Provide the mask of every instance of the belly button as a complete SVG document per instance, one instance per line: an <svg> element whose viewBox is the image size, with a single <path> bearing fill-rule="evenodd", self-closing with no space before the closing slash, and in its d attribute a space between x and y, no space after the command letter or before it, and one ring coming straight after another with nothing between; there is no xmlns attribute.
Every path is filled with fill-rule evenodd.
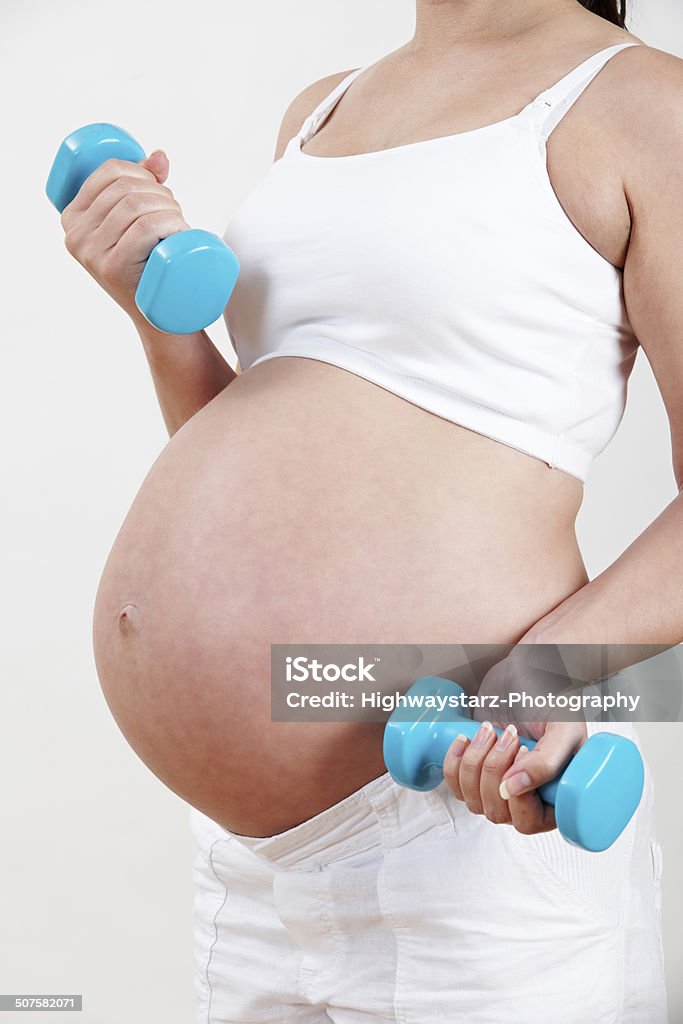
<svg viewBox="0 0 683 1024"><path fill-rule="evenodd" d="M118 615L117 621L119 630L122 634L127 635L131 633L137 628L139 621L139 609L133 604L128 604L121 609Z"/></svg>

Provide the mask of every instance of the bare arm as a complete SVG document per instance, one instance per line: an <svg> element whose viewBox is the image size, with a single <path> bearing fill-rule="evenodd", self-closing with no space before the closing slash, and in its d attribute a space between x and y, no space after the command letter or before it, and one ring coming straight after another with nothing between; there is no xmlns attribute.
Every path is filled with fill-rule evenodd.
<svg viewBox="0 0 683 1024"><path fill-rule="evenodd" d="M198 411L224 389L237 375L212 342L205 330L189 335L171 335L158 331L141 317L136 325L148 362L160 408L170 437Z"/></svg>
<svg viewBox="0 0 683 1024"><path fill-rule="evenodd" d="M667 410L671 429L673 469L679 490L683 485L683 122L683 61L653 50L649 57L650 65L634 84L628 99L628 126L624 125L624 186L632 217L632 230L624 271L624 294L631 322L651 365ZM679 494L609 568L558 606L533 627L522 640L565 644L641 644L670 646L683 642L683 493Z"/></svg>
<svg viewBox="0 0 683 1024"><path fill-rule="evenodd" d="M235 379L240 372L239 363L235 372L213 344L205 331L189 336L170 336L156 331L143 319L137 326L149 364L163 417L170 435ZM281 157L289 141L296 133L307 116L345 75L339 74L320 80L307 88L295 98L285 113L279 132L275 154L275 161Z"/></svg>
<svg viewBox="0 0 683 1024"><path fill-rule="evenodd" d="M170 335L157 330L145 320L135 305L135 292L148 256L159 240L189 227L173 194L165 184L169 169L168 158L163 151L157 150L138 163L110 159L92 173L62 214L66 248L129 315L142 341L162 413L169 435L173 434L198 411L228 386L238 374L221 354L204 330L188 335ZM334 87L344 75L335 75L321 80L303 91L291 104L284 116L278 139L275 158L279 159L287 144L313 109Z"/></svg>
<svg viewBox="0 0 683 1024"><path fill-rule="evenodd" d="M653 368L670 420L674 474L680 490L683 478L683 181L683 61L649 50L647 64L622 93L609 116L620 123L624 193L631 212L631 231L623 278L625 300L633 328ZM539 650L531 644L559 645L566 675L577 681L602 678L602 657L606 652L609 672L634 664L683 641L683 496L681 492L611 566L548 613L527 632L508 658L493 667L484 679L479 692L508 697L510 689L533 690ZM494 823L511 823L522 834L542 833L555 827L554 809L542 802L535 790L556 775L587 738L587 727L584 721L525 722L524 730L539 741L533 750L525 751L514 733L504 749L497 744L495 733L482 727L482 744L454 740L444 765L444 776L454 795ZM549 647L553 685L557 691L557 658Z"/></svg>

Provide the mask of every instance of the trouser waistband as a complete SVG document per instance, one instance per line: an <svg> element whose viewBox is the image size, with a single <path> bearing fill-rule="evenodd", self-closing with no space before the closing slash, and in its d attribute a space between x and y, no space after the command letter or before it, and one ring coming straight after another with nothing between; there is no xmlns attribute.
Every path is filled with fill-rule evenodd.
<svg viewBox="0 0 683 1024"><path fill-rule="evenodd" d="M461 823L465 828L469 813L464 804L452 795L443 781L437 789L425 793L404 788L397 784L387 772L317 815L286 831L264 838L239 835L220 826L223 831L264 861L283 868L309 868L331 863L375 847L390 849L401 846L423 833L435 828L445 835L454 833ZM604 729L628 736L638 743L639 739L632 723L588 723L588 735Z"/></svg>
<svg viewBox="0 0 683 1024"><path fill-rule="evenodd" d="M387 772L319 814L284 832L265 838L244 836L224 830L238 842L252 851L258 857L283 868L310 868L331 863L375 847L390 849L400 846L433 828L447 835L454 832L453 812L438 790L427 793L412 791L399 786Z"/></svg>

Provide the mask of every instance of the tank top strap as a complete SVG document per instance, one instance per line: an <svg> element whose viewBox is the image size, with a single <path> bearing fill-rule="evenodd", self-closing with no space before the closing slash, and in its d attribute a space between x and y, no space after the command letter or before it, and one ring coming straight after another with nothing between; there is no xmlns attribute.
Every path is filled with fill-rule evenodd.
<svg viewBox="0 0 683 1024"><path fill-rule="evenodd" d="M554 129L588 86L614 55L624 49L644 44L633 42L627 42L606 48L594 54L567 74L552 86L545 90L525 109L539 108L543 111L540 123L540 132L543 140L547 140Z"/></svg>
<svg viewBox="0 0 683 1024"><path fill-rule="evenodd" d="M309 141L332 111L351 84L366 68L362 67L353 71L343 78L329 95L325 97L322 101L304 121L298 134L297 139L300 147Z"/></svg>

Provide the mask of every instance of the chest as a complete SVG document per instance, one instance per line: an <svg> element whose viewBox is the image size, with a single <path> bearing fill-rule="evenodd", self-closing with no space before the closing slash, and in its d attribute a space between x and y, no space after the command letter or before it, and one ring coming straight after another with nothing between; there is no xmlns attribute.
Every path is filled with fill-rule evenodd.
<svg viewBox="0 0 683 1024"><path fill-rule="evenodd" d="M370 154L450 137L486 134L489 127L510 120L510 103L503 90L487 94L478 89L445 103L433 87L390 100L386 92L351 91L303 147L303 152L313 158L342 160L350 154ZM562 120L552 133L547 143L547 174L559 204L577 231L603 258L616 267L623 268L631 230L631 218L622 183L618 160L628 158L620 152L621 141L611 134L600 99L589 92ZM522 95L515 82L510 82L510 93ZM503 163L496 169L505 176L507 162L502 154Z"/></svg>

